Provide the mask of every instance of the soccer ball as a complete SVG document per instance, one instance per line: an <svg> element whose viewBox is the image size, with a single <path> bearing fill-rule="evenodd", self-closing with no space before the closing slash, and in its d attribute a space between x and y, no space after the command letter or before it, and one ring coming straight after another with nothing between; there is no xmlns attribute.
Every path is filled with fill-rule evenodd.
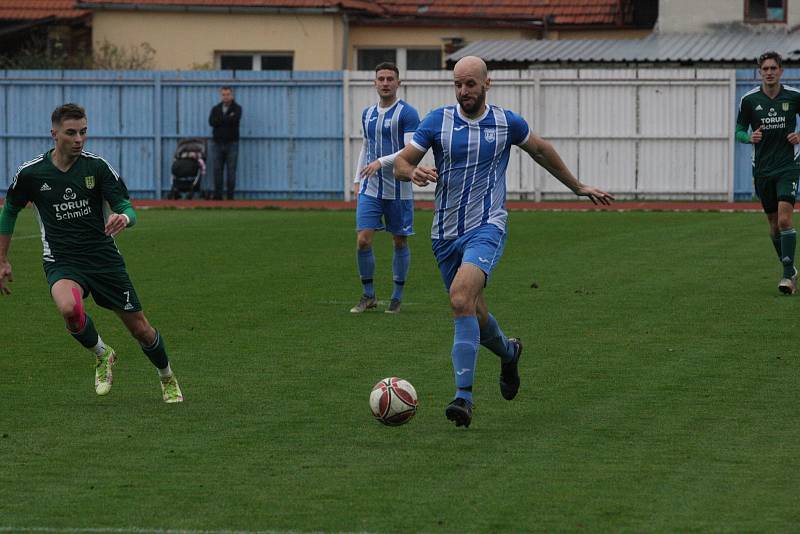
<svg viewBox="0 0 800 534"><path fill-rule="evenodd" d="M395 377L390 377L379 381L373 388L370 395L370 406L373 416L380 422L388 426L398 426L408 422L416 414L417 404L417 394L411 383L406 380Z"/></svg>

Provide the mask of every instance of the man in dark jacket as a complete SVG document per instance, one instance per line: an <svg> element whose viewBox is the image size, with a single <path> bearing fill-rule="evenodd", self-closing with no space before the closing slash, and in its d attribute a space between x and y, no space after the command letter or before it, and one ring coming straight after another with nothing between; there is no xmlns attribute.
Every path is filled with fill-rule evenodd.
<svg viewBox="0 0 800 534"><path fill-rule="evenodd" d="M214 200L222 200L223 178L223 166L227 167L226 196L228 200L233 199L235 189L239 134L239 127L242 111L241 106L235 102L231 87L225 86L221 88L221 102L212 108L209 118L209 123L213 128L213 141L212 146L214 166Z"/></svg>

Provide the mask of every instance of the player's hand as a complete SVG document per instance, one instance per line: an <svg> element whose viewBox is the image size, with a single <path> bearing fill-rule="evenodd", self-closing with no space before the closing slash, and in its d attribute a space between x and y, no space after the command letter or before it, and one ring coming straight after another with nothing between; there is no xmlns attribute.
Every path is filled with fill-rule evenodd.
<svg viewBox="0 0 800 534"><path fill-rule="evenodd" d="M106 223L105 228L105 235L113 237L119 234L123 230L127 227L129 221L128 217L122 214L113 213L109 217Z"/></svg>
<svg viewBox="0 0 800 534"><path fill-rule="evenodd" d="M426 186L430 183L435 183L438 179L438 174L435 168L431 168L418 166L414 168L411 178L411 181L415 184L422 187Z"/></svg>
<svg viewBox="0 0 800 534"><path fill-rule="evenodd" d="M375 160L366 166L362 168L359 173L360 179L368 178L376 174L381 167L382 166L380 160Z"/></svg>
<svg viewBox="0 0 800 534"><path fill-rule="evenodd" d="M10 264L8 261L0 262L0 295L10 295L11 293L10 288L8 284L13 281L12 269Z"/></svg>
<svg viewBox="0 0 800 534"><path fill-rule="evenodd" d="M605 205L610 205L614 198L611 194L590 186L582 185L575 193L579 196L586 196L596 205L600 204Z"/></svg>
<svg viewBox="0 0 800 534"><path fill-rule="evenodd" d="M800 144L800 134L793 132L794 133L790 133L787 137L788 142L789 142L794 145Z"/></svg>
<svg viewBox="0 0 800 534"><path fill-rule="evenodd" d="M763 126L759 126L751 135L750 139L750 143L752 144L756 144L760 142L762 140L763 134L762 130Z"/></svg>

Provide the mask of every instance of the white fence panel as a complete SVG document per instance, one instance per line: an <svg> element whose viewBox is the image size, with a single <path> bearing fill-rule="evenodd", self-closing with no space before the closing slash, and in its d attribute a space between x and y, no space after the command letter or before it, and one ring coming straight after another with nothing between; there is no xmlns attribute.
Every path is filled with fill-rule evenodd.
<svg viewBox="0 0 800 534"><path fill-rule="evenodd" d="M622 198L732 199L733 167L731 156L733 121L730 110L735 88L734 71L722 69L548 69L519 71L494 71L487 101L518 112L528 121L533 132L552 142L570 169L583 180L613 192ZM532 161L524 152L515 148L512 152L507 173L509 198L551 199L572 197L571 192ZM432 109L455 102L452 73L447 71L408 72L402 79L400 97L418 109L422 119ZM348 98L351 117L346 122L345 137L351 140L349 169L355 169L362 133L359 119L362 109L377 102L372 72L351 72ZM433 187L416 191L421 199L432 199ZM422 164L433 166L433 157L429 152Z"/></svg>

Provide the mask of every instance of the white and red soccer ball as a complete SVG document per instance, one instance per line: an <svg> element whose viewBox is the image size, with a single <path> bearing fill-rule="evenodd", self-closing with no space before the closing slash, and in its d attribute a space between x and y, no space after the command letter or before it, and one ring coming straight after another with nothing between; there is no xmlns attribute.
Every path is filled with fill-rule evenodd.
<svg viewBox="0 0 800 534"><path fill-rule="evenodd" d="M415 415L417 407L417 394L411 383L406 380L395 377L390 377L379 381L373 388L370 395L370 407L373 415L379 422L389 426L398 426L408 422Z"/></svg>

